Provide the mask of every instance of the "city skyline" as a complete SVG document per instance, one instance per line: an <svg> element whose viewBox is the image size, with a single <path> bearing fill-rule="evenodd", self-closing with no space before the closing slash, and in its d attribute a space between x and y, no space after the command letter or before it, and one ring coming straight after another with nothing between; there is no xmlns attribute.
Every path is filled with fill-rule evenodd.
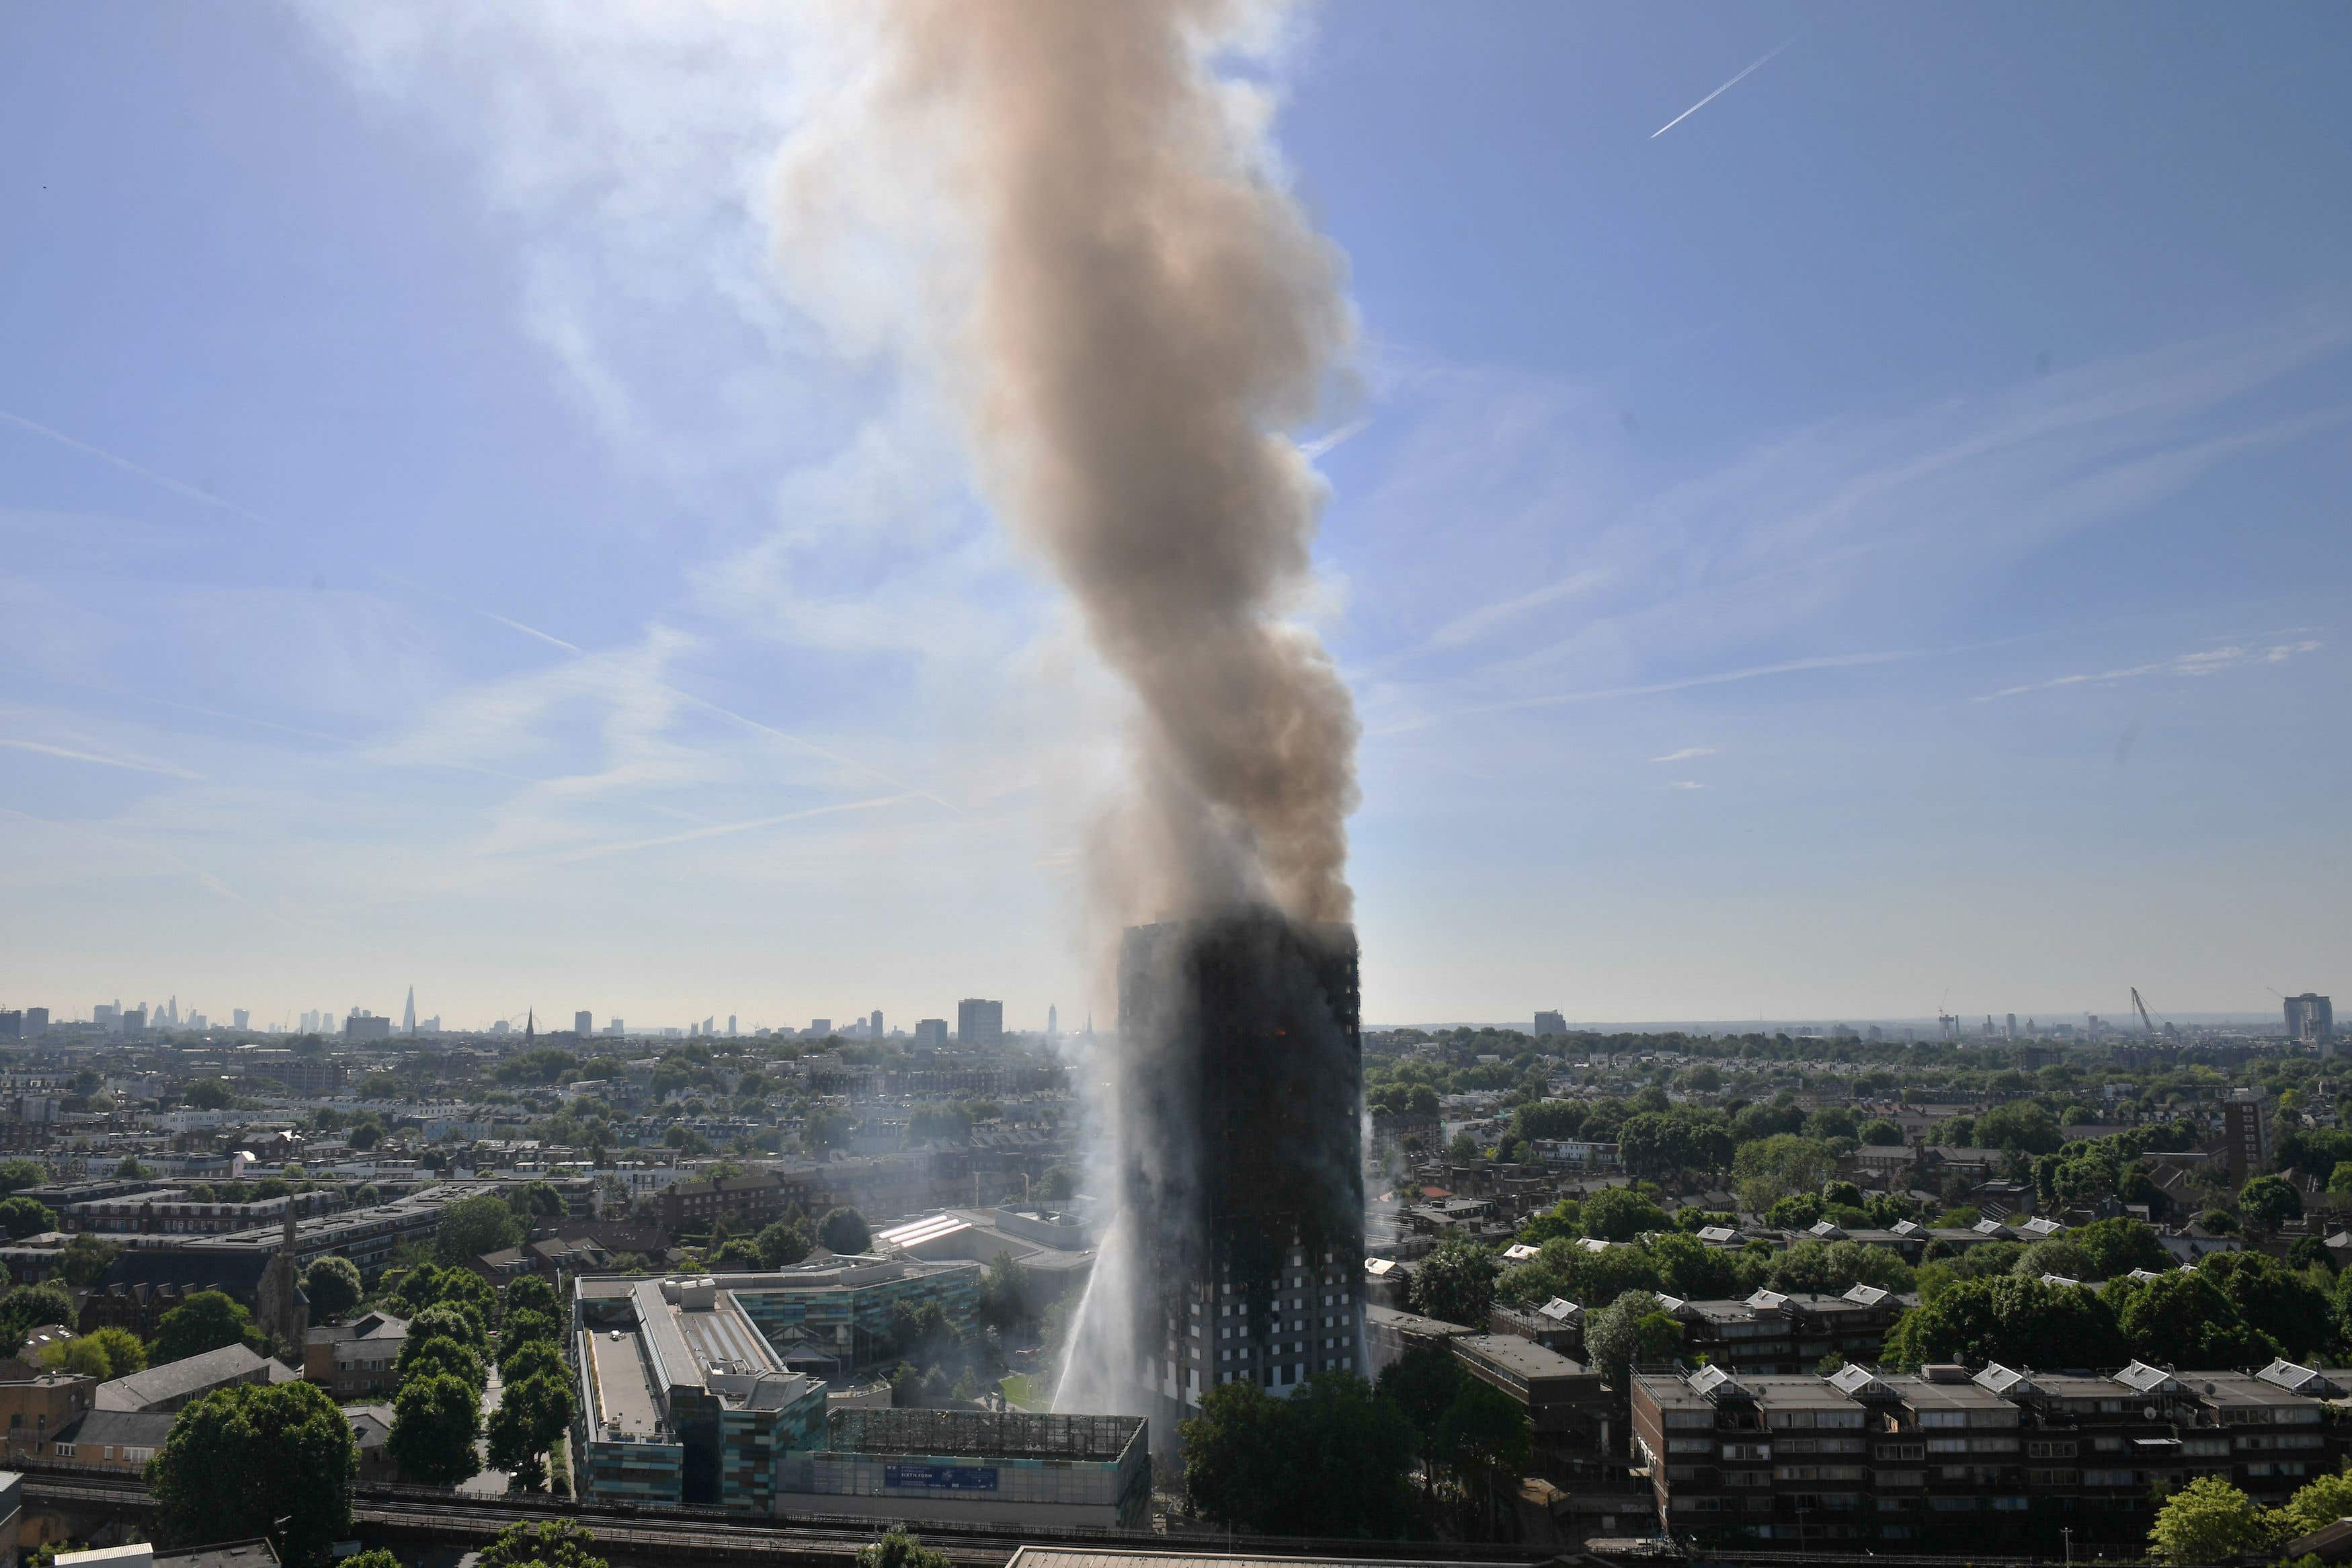
<svg viewBox="0 0 2352 1568"><path fill-rule="evenodd" d="M2180 1017L2333 986L2341 947L2346 445L2352 361L2352 214L2309 194L2352 183L2352 114L2326 75L2352 21L2333 12L1728 13L1695 30L1660 15L1327 8L1262 62L1281 173L1346 257L1359 348L1329 404L1292 432L1329 489L1302 619L1329 644L1365 727L1351 852L1369 1019L1931 1016L1940 994L2122 1016L2131 985ZM353 952L435 982L429 1013L487 1019L513 998L656 1019L725 995L743 1016L897 994L908 958L986 981L1023 1018L1108 1008L1107 928L1087 913L1087 855L1130 715L1047 577L984 506L939 388L900 369L901 275L800 254L785 267L767 181L835 61L787 19L763 30L714 11L420 10L28 15L0 79L23 241L0 258L10 353L0 370L0 867L10 1003L115 995L124 976L203 976L211 998L350 998Z"/></svg>

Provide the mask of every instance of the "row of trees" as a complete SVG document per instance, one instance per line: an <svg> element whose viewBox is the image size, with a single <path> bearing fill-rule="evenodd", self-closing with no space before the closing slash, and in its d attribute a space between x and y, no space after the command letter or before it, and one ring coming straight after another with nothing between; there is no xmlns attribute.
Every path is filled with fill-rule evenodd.
<svg viewBox="0 0 2352 1568"><path fill-rule="evenodd" d="M2221 1475L2200 1476L2164 1500L2148 1536L2154 1556L2175 1564L2210 1564L2234 1561L2250 1554L2267 1553L2352 1514L2352 1474L2341 1473L2316 1479L2295 1491L2284 1507L2265 1510Z"/></svg>
<svg viewBox="0 0 2352 1568"><path fill-rule="evenodd" d="M405 1479L426 1486L456 1486L479 1471L480 1406L488 1382L489 1322L497 1311L497 1297L488 1283L468 1269L425 1264L410 1271L399 1284L395 1299L410 1314L408 1331L395 1365L394 1416L387 1448Z"/></svg>

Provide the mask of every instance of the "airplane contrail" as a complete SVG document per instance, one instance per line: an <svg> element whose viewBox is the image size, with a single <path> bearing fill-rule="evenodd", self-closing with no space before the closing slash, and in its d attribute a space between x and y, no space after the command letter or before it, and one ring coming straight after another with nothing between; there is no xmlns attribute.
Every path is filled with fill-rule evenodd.
<svg viewBox="0 0 2352 1568"><path fill-rule="evenodd" d="M1654 132L1650 139L1655 139L1680 123L1767 63L1796 41L1801 35L1794 35L1739 72Z"/></svg>
<svg viewBox="0 0 2352 1568"><path fill-rule="evenodd" d="M80 440L21 415L0 409L0 421L47 439L148 480L190 500L263 525L275 526L272 519L193 485L151 469L118 454Z"/></svg>

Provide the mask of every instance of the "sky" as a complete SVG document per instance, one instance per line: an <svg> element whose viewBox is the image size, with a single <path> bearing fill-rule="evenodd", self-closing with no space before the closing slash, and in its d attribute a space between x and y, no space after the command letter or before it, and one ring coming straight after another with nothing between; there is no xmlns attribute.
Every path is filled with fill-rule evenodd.
<svg viewBox="0 0 2352 1568"><path fill-rule="evenodd" d="M1362 803L1350 826L1367 1021L1711 1019L2124 1014L2134 985L2159 1014L2270 1010L2273 994L2347 986L2347 627L2352 483L2352 12L2339 6L1349 4L1297 15L1266 62L1283 179L1346 256L1359 340L1303 443L1329 486L1307 602L1360 705ZM10 7L0 26L0 1007L150 1000L279 1022L311 1008L436 1014L452 1026L583 1009L639 1027L952 1016L958 997L1003 998L1010 1027L1109 1015L1086 848L1118 775L1124 706L1048 571L989 514L951 420L885 342L895 258L856 257L818 310L779 265L772 169L842 68L805 14L753 5Z"/></svg>

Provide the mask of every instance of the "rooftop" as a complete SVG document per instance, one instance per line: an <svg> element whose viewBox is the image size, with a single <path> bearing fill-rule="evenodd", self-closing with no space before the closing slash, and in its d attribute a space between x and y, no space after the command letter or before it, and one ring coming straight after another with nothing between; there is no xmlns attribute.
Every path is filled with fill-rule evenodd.
<svg viewBox="0 0 2352 1568"><path fill-rule="evenodd" d="M1145 1436L1149 1423L1141 1416L1061 1415L908 1408L875 1409L846 1408L832 1411L827 1417L830 1448L836 1452L1000 1458L1025 1458L1116 1460Z"/></svg>

